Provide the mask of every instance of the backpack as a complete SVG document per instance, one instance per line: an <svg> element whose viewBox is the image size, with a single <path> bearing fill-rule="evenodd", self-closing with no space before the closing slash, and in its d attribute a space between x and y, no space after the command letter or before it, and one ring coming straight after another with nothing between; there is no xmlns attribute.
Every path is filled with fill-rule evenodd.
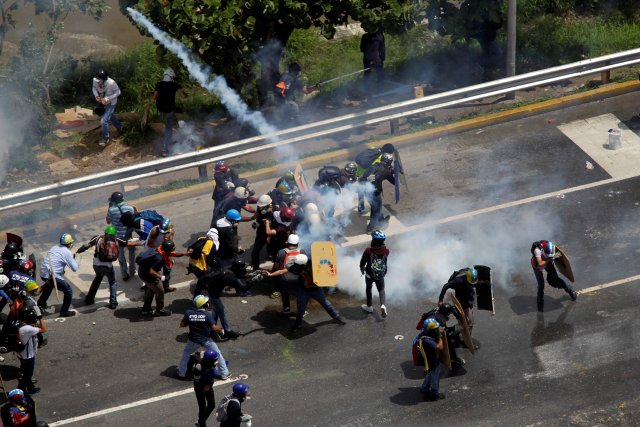
<svg viewBox="0 0 640 427"><path fill-rule="evenodd" d="M368 148L368 149L360 153L355 157L355 161L357 165L364 169L365 169L372 165L375 160L381 155L382 151L377 148Z"/></svg>
<svg viewBox="0 0 640 427"><path fill-rule="evenodd" d="M383 279L385 277L387 270L387 257L383 255L378 255L371 252L370 255L370 261L371 279L375 281Z"/></svg>
<svg viewBox="0 0 640 427"><path fill-rule="evenodd" d="M198 259L202 256L202 251L207 241L207 237L198 237L196 241L191 245L187 249L193 251L188 255L192 259Z"/></svg>
<svg viewBox="0 0 640 427"><path fill-rule="evenodd" d="M165 218L156 211L151 209L139 211L134 213L134 222L141 218L152 223L154 226L161 225Z"/></svg>
<svg viewBox="0 0 640 427"><path fill-rule="evenodd" d="M228 417L227 410L228 403L233 400L240 403L238 399L230 395L223 398L217 406L215 411L216 421L221 422L226 421Z"/></svg>
<svg viewBox="0 0 640 427"><path fill-rule="evenodd" d="M114 236L102 236L99 240L96 251L97 256L100 261L105 262L112 262L117 260L119 255L119 245Z"/></svg>
<svg viewBox="0 0 640 427"><path fill-rule="evenodd" d="M532 257L534 254L534 250L537 248L542 250L544 245L542 244L547 242L543 240L541 241L534 241L531 247L531 251Z"/></svg>
<svg viewBox="0 0 640 427"><path fill-rule="evenodd" d="M340 169L336 166L324 166L319 170L318 175L320 181L325 182L339 181L341 174Z"/></svg>

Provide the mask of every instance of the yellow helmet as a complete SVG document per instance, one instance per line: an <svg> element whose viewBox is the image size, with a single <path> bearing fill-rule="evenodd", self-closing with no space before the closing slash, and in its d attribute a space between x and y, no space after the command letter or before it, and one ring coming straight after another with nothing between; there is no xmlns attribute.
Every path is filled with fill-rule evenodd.
<svg viewBox="0 0 640 427"><path fill-rule="evenodd" d="M194 297L193 302L194 306L199 309L203 307L204 305L208 303L209 299L209 297L204 295L198 295Z"/></svg>
<svg viewBox="0 0 640 427"><path fill-rule="evenodd" d="M25 284L25 290L26 292L31 294L37 292L39 288L38 284L33 280L27 280Z"/></svg>

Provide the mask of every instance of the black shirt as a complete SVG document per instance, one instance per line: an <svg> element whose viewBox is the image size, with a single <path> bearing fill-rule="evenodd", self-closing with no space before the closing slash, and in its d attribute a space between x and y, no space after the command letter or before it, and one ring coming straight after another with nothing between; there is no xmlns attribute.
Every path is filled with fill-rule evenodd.
<svg viewBox="0 0 640 427"><path fill-rule="evenodd" d="M156 105L159 112L167 113L175 111L176 104L175 103L175 96L177 91L181 89L181 86L177 83L173 81L159 81L156 85L155 90L158 94L156 101Z"/></svg>

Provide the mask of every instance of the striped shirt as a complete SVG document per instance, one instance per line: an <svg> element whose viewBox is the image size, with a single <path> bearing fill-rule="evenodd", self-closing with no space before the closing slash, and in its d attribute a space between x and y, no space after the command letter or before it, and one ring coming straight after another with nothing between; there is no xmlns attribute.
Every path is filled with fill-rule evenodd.
<svg viewBox="0 0 640 427"><path fill-rule="evenodd" d="M58 245L51 248L47 253L40 270L40 277L45 280L51 277L49 259L50 259L53 266L53 270L57 279L64 279L65 268L69 266L74 272L78 270L79 266L68 247L62 245Z"/></svg>
<svg viewBox="0 0 640 427"><path fill-rule="evenodd" d="M120 222L120 218L123 213L128 212L134 213L134 208L131 206L123 202L119 204L110 206L107 213L107 222L111 223L116 229L116 237L121 239L125 239L127 234L128 228Z"/></svg>

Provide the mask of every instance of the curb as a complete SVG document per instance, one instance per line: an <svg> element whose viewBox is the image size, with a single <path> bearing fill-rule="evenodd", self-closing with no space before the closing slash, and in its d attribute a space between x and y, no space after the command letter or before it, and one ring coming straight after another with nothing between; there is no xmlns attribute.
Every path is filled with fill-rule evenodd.
<svg viewBox="0 0 640 427"><path fill-rule="evenodd" d="M524 118L546 112L590 102L604 98L625 94L640 89L640 81L633 80L621 83L613 83L588 91L549 100L468 119L426 130L388 137L386 141L400 147L414 144L418 138L422 141L459 133L517 119ZM60 220L69 227L74 224L87 222L104 220L105 208L97 208L93 210L67 215L63 218L41 222L34 226L28 226L6 230L26 237L35 236L59 225ZM153 206L167 201L188 198L207 193L212 190L212 183L209 181L180 189L160 193L129 201L134 204L145 206ZM346 149L339 149L305 158L301 160L306 168L312 168L354 157L362 149L361 145ZM242 174L250 181L260 180L277 174L286 169L295 167L295 163L284 163L279 165L267 167Z"/></svg>

